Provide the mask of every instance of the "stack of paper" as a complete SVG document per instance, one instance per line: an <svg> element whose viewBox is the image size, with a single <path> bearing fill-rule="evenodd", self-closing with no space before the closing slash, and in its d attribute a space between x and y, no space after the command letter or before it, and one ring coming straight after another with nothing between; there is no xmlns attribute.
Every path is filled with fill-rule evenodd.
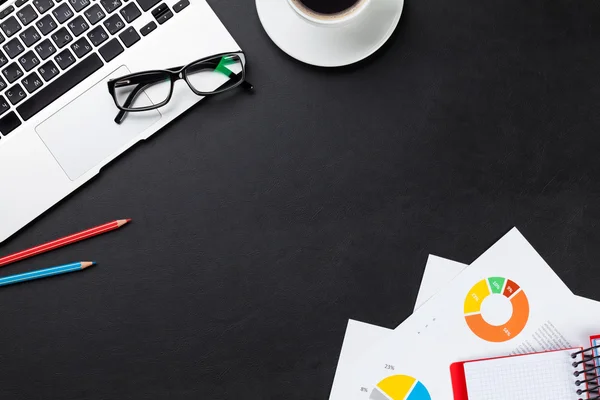
<svg viewBox="0 0 600 400"><path fill-rule="evenodd" d="M331 393L330 400L451 400L453 396L449 365L456 361L569 348L588 343L591 336L600 332L600 319L596 320L587 316L600 315L600 302L575 296L517 230L513 229L469 266L433 256L429 257L413 314L394 330L379 327L356 321L349 321Z"/></svg>

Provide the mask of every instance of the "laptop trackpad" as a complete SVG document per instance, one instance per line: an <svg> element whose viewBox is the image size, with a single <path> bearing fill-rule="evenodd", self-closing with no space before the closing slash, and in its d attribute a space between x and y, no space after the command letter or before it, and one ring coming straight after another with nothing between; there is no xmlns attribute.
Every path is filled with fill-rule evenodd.
<svg viewBox="0 0 600 400"><path fill-rule="evenodd" d="M108 158L117 155L135 142L137 136L161 118L161 114L155 110L133 113L129 113L122 124L118 125L113 121L118 111L108 90L106 82L110 79L131 73L127 67L122 66L36 127L36 131L71 180L75 180ZM153 104L145 93L140 95L141 101Z"/></svg>

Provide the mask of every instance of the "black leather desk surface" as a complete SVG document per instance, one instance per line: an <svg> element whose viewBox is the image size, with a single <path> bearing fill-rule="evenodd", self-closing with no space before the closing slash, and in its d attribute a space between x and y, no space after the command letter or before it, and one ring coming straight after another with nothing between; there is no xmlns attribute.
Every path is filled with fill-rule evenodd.
<svg viewBox="0 0 600 400"><path fill-rule="evenodd" d="M408 1L398 31L381 52L360 65L334 70L311 68L291 59L272 44L260 26L253 0L214 0L210 3L249 55L249 78L257 87L255 96L237 92L204 103L106 169L99 177L0 247L2 255L113 219L131 217L135 222L116 232L3 269L3 275L84 259L96 259L100 265L82 273L0 289L0 399L61 399L178 399L327 399L348 317L393 328L411 313L428 253L469 263L514 225L518 227L575 293L600 300L600 156L600 2L593 0L432 0Z"/></svg>

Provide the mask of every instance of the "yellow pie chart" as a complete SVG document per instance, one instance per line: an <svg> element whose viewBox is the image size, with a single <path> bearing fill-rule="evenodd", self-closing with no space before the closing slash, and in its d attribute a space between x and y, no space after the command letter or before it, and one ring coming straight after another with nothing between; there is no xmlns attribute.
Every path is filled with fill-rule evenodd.
<svg viewBox="0 0 600 400"><path fill-rule="evenodd" d="M421 382L414 378L406 375L394 375L384 379L378 383L376 388L374 388L369 397L370 400L432 400L426 388Z"/></svg>

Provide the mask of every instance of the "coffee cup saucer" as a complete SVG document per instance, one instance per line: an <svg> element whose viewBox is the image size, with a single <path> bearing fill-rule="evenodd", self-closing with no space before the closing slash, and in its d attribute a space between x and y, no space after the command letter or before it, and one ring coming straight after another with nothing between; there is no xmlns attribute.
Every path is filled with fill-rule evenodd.
<svg viewBox="0 0 600 400"><path fill-rule="evenodd" d="M256 0L256 5L259 18L267 34L278 47L293 58L308 64L324 67L334 67L348 65L359 61L374 53L389 39L399 22L403 8L404 0L372 0L368 8L353 20L336 24L319 24L309 20L301 15L291 6L287 0Z"/></svg>

